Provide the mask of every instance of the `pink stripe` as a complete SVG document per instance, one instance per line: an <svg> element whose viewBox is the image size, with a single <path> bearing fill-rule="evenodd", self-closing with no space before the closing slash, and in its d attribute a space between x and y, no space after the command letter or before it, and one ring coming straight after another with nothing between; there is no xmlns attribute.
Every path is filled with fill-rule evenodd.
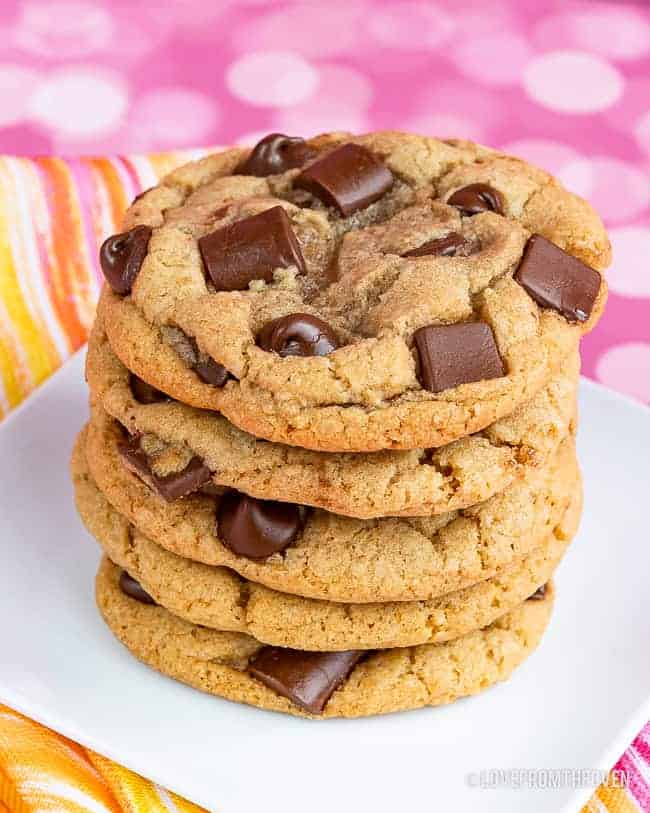
<svg viewBox="0 0 650 813"><path fill-rule="evenodd" d="M616 767L622 770L627 774L628 782L628 792L642 805L642 809L648 809L644 807L645 802L650 802L650 788L636 766L635 762L632 755L634 749L630 748L620 759Z"/></svg>
<svg viewBox="0 0 650 813"><path fill-rule="evenodd" d="M129 178L131 183L131 200L138 194L143 191L144 186L135 166L127 156L117 156L115 159L116 164L121 164Z"/></svg>

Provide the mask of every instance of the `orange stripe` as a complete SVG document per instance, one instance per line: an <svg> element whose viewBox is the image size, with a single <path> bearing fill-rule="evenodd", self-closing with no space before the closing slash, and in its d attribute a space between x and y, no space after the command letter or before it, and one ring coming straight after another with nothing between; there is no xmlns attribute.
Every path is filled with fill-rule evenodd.
<svg viewBox="0 0 650 813"><path fill-rule="evenodd" d="M54 158L36 158L36 162L46 178L51 221L51 254L48 258L48 269L52 304L69 339L72 351L78 349L87 338L88 326L84 324L79 315L81 309L88 310L92 307L87 294L91 283L89 264L83 231L80 221L80 205L69 169L63 160ZM80 296L83 302L77 301Z"/></svg>
<svg viewBox="0 0 650 813"><path fill-rule="evenodd" d="M126 194L123 181L117 169L110 160L102 158L92 158L87 160L94 172L101 177L105 185L114 230L118 229L127 208L130 202Z"/></svg>

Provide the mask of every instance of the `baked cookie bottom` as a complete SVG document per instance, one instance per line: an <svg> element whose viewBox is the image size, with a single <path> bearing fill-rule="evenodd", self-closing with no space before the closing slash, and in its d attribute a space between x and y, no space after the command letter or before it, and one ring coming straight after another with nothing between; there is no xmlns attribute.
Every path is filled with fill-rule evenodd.
<svg viewBox="0 0 650 813"><path fill-rule="evenodd" d="M308 599L276 591L242 578L228 568L208 566L176 556L142 535L110 505L94 483L85 462L83 444L80 440L75 451L75 497L78 511L85 525L111 561L128 572L158 604L184 620L209 628L245 633L266 644L303 650L326 651L399 647L448 641L489 625L502 615L512 610L551 578L576 532L580 517L582 500L579 485L572 502L561 521L539 548L496 576L459 591L424 602L395 602L371 604L345 604Z"/></svg>
<svg viewBox="0 0 650 813"><path fill-rule="evenodd" d="M180 619L161 607L140 602L124 594L119 586L120 569L104 557L97 576L96 597L101 614L116 638L140 661L168 676L208 693L261 708L311 718L360 717L445 704L462 697L475 694L508 677L538 645L550 619L554 592L550 584L541 599L527 600L486 628L471 633L447 643L383 650L366 655L334 692L319 716L309 714L250 675L247 667L264 646L248 635L204 628Z"/></svg>

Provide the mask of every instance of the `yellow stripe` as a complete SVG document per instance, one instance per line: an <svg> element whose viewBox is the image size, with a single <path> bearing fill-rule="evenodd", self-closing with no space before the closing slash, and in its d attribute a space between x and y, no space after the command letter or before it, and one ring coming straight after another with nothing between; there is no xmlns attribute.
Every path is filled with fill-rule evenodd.
<svg viewBox="0 0 650 813"><path fill-rule="evenodd" d="M583 807L581 813L603 813L603 809L611 813L639 813L639 807L630 797L625 789L618 787L610 787L604 783L599 786L588 804Z"/></svg>

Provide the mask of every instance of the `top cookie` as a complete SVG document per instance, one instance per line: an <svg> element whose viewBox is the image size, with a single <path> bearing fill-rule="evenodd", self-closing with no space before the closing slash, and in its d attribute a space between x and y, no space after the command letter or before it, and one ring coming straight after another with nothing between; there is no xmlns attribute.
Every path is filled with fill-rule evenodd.
<svg viewBox="0 0 650 813"><path fill-rule="evenodd" d="M440 141L401 133L378 133L358 138L336 133L308 141L267 138L252 151L230 150L182 167L136 201L126 214L125 233L108 239L102 248L101 262L111 288L104 291L101 307L111 345L127 367L154 386L191 405L221 411L236 425L259 437L319 450L352 451L439 446L481 429L532 397L549 379L601 314L607 290L599 272L610 262L610 246L600 220L588 204L565 190L550 175L518 160L469 143Z"/></svg>

